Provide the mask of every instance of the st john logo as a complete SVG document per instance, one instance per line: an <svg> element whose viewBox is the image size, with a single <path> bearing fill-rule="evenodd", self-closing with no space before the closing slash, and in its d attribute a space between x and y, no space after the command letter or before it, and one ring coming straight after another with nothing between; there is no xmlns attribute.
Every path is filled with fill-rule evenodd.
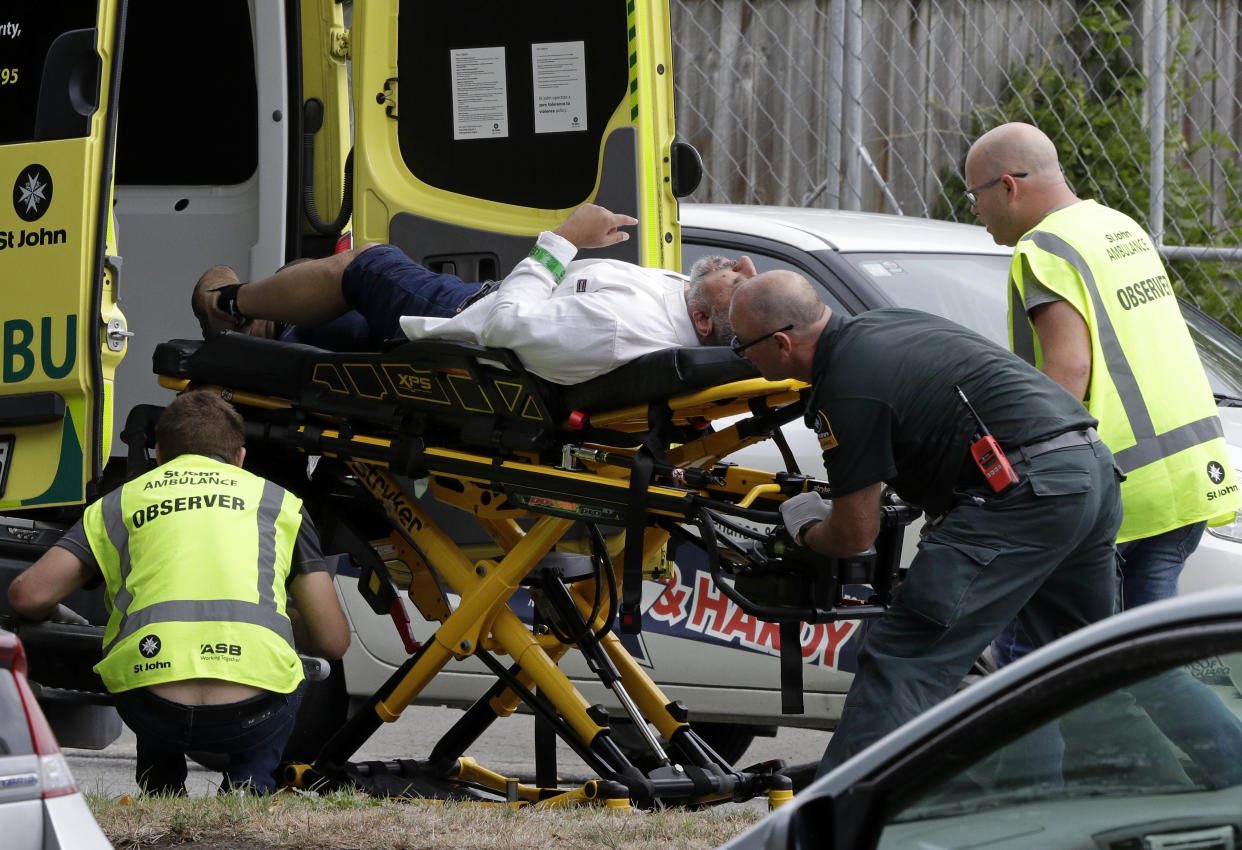
<svg viewBox="0 0 1242 850"><path fill-rule="evenodd" d="M818 411L815 420L814 429L822 451L827 451L837 447L838 443L836 439L829 421L826 415L822 411Z"/></svg>
<svg viewBox="0 0 1242 850"><path fill-rule="evenodd" d="M152 658L160 652L162 644L159 638L154 633L146 636L140 641L139 648L140 653L146 658Z"/></svg>
<svg viewBox="0 0 1242 850"><path fill-rule="evenodd" d="M14 185L13 192L14 209L22 220L29 222L36 221L46 213L52 200L53 185L50 173L45 167L39 164L31 164L21 171Z"/></svg>
<svg viewBox="0 0 1242 850"><path fill-rule="evenodd" d="M1217 461L1210 461L1207 466L1207 475L1214 484L1220 484L1224 477L1224 469Z"/></svg>

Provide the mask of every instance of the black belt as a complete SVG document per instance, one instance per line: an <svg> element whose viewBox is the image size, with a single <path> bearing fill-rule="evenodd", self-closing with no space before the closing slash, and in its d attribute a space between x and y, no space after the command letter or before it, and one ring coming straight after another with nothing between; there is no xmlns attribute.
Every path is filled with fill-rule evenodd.
<svg viewBox="0 0 1242 850"><path fill-rule="evenodd" d="M1067 431L1048 439L1018 447L1012 451L1017 457L1011 458L1011 462L1021 459L1027 461L1038 456L1056 450L1081 445L1091 445L1100 441L1100 437L1093 427Z"/></svg>
<svg viewBox="0 0 1242 850"><path fill-rule="evenodd" d="M475 303L484 297L498 290L504 281L487 281L480 284L479 290L466 298L455 308L455 313L459 313Z"/></svg>
<svg viewBox="0 0 1242 850"><path fill-rule="evenodd" d="M1052 437L1012 449L1003 447L1011 464L1016 464L1055 450L1082 445L1090 445L1100 441L1099 435L1092 426L1063 432ZM983 482L982 476L973 459L968 453L963 461L957 480L956 487L960 489L971 489Z"/></svg>

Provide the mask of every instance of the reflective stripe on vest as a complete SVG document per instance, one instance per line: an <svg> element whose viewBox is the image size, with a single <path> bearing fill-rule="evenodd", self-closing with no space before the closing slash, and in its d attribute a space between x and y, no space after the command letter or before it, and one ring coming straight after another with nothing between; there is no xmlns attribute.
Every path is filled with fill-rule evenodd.
<svg viewBox="0 0 1242 850"><path fill-rule="evenodd" d="M257 570L259 603L238 600L168 601L152 604L131 615L129 608L134 599L127 585L132 566L128 546L129 533L125 524L121 501L122 488L117 488L105 496L101 502L102 517L107 535L118 556L120 584L113 601L114 610L120 615L118 631L102 650L105 657L118 642L153 623L170 621L187 622L209 622L228 621L252 624L270 629L294 647L291 622L280 613L274 597L276 524L281 512L283 489L265 480L257 513L259 548Z"/></svg>
<svg viewBox="0 0 1242 850"><path fill-rule="evenodd" d="M1108 371L1136 442L1133 446L1114 452L1114 457L1123 471L1128 472L1158 461L1184 450L1224 436L1219 416L1215 414L1157 435L1147 406L1139 390L1137 381L1116 333L1090 268L1081 254L1061 237L1048 232L1033 231L1022 238L1033 241L1038 248L1071 264L1081 277L1095 310L1098 339ZM1029 319L1021 322L1015 318L1011 323L1014 352L1033 365L1035 361L1033 333ZM1016 282L1010 278L1011 309L1013 317L1026 316L1026 309Z"/></svg>

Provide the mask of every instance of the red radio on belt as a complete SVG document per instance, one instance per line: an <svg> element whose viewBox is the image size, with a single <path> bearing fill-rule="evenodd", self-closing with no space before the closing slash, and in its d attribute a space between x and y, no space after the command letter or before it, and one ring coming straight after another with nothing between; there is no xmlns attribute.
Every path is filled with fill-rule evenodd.
<svg viewBox="0 0 1242 850"><path fill-rule="evenodd" d="M1019 479L1003 451L994 437L990 435L989 431L959 386L955 386L955 390L976 422L977 428L973 437L974 441L971 445L971 454L976 464L995 493L1002 493L1018 483Z"/></svg>

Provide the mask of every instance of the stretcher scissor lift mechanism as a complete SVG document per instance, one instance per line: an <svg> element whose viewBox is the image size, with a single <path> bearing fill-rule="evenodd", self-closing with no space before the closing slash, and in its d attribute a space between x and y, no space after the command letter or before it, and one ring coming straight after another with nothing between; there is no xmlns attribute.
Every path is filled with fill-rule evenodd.
<svg viewBox="0 0 1242 850"><path fill-rule="evenodd" d="M636 632L643 573L673 537L704 549L718 588L749 614L781 624L783 708L801 711L800 623L863 618L881 614L897 572L901 528L916 515L910 508L887 507L877 556L845 561L813 559L774 533L753 530L777 524L780 500L828 484L799 474L750 469L723 461L732 451L779 434L778 426L802 416L804 384L759 380L750 365L723 348L672 349L647 356L605 377L574 387L553 386L526 372L512 352L437 339L404 343L382 353L344 354L228 333L204 342L175 340L157 347L154 366L162 385L172 389L213 388L237 405L245 417L250 455L271 466L257 469L305 498L324 537L324 552L348 552L361 567L360 589L378 614L393 613L411 656L322 749L312 764L289 767L288 783L305 787L357 786L376 794L452 797L555 806L588 800L617 805L703 805L766 795L776 804L790 795L780 761L737 771L696 735L686 706L667 699L622 644L612 625ZM478 656L496 680L424 759L355 763L349 759L383 722L393 722L441 669L468 656ZM537 734L534 785L489 771L464 754L481 733L522 704L575 751L600 778L573 789L558 788L552 741ZM631 761L610 735L608 711L587 701L557 664L568 651L579 651L643 736L647 753ZM426 480L436 499L474 518L501 556L471 559L412 494L412 481ZM421 646L408 631L394 576L423 616L440 626ZM534 625L526 625L507 603L520 586L528 589L536 610ZM586 528L586 555L554 550L576 526ZM616 570L601 526L626 530ZM845 584L872 584L870 600L849 599ZM745 414L717 431L710 421ZM447 603L450 590L461 598L455 609ZM309 477L307 455L320 458Z"/></svg>

